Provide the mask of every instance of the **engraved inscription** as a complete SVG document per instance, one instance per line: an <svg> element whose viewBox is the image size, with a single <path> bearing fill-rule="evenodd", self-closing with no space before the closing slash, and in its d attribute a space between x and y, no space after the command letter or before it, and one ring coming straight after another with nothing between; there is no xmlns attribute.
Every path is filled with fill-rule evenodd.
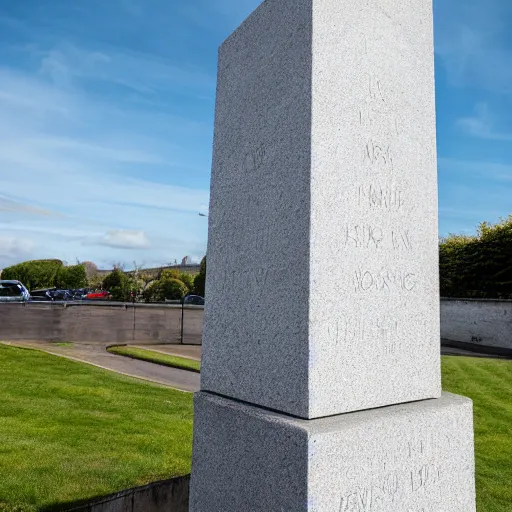
<svg viewBox="0 0 512 512"><path fill-rule="evenodd" d="M377 479L366 485L359 486L349 492L344 492L340 497L338 512L372 512L378 510L383 510L383 507L389 507L385 509L394 510L393 504L397 498L397 494L412 484L411 492L425 492L440 484L441 476L440 469L437 465L430 463L417 468L404 470L387 472L383 477ZM417 509L417 512L421 512L422 509ZM423 507L423 510L428 510L428 508Z"/></svg>
<svg viewBox="0 0 512 512"><path fill-rule="evenodd" d="M404 249L405 250L412 250L412 245L409 230L404 230L399 228L392 231L391 235L393 247L396 250Z"/></svg>
<svg viewBox="0 0 512 512"><path fill-rule="evenodd" d="M239 225L233 223L230 230L226 230L226 237L230 237L230 242L233 249L238 255L240 257L246 254L257 253L264 253L270 250L271 231L270 227L265 227L258 229L252 229L252 226L247 226L243 223L237 224Z"/></svg>
<svg viewBox="0 0 512 512"><path fill-rule="evenodd" d="M268 281L269 269L268 267L257 267L246 269L242 272L231 269L218 272L219 288L221 292L233 292L241 288L256 289L263 289L266 285Z"/></svg>
<svg viewBox="0 0 512 512"><path fill-rule="evenodd" d="M354 272L354 284L356 292L381 291L405 291L409 292L415 289L417 285L417 279L415 274L404 270L396 270L383 268L378 271L371 271L360 268Z"/></svg>
<svg viewBox="0 0 512 512"><path fill-rule="evenodd" d="M363 344L372 350L381 350L385 353L394 353L397 349L399 340L401 339L401 333L398 320L388 317L368 317L362 315L358 317L345 317L328 324L327 331L328 337L333 345L342 346L344 350L358 344Z"/></svg>
<svg viewBox="0 0 512 512"><path fill-rule="evenodd" d="M400 131L397 117L395 112L386 99L386 95L381 80L375 76L367 73L368 90L368 94L363 105L359 111L360 125L365 128L372 130L377 124L382 128L390 135L399 135Z"/></svg>
<svg viewBox="0 0 512 512"><path fill-rule="evenodd" d="M373 140L369 140L366 144L364 149L363 158L363 164L369 164L375 166L379 165L383 167L387 167L392 170L394 167L392 154L391 150L391 146L388 144L383 144L376 142Z"/></svg>
<svg viewBox="0 0 512 512"><path fill-rule="evenodd" d="M376 209L394 211L398 211L402 209L404 205L404 196L403 191L392 185L384 186L371 184L369 185L362 185L357 188L357 198L359 206L366 207L372 209Z"/></svg>
<svg viewBox="0 0 512 512"><path fill-rule="evenodd" d="M263 165L266 153L265 147L262 143L255 148L247 153L244 158L243 167L244 171L249 172L253 172L259 169Z"/></svg>
<svg viewBox="0 0 512 512"><path fill-rule="evenodd" d="M343 231L343 243L345 247L352 246L358 248L368 248L370 247L378 249L384 238L382 229L368 225L346 225Z"/></svg>
<svg viewBox="0 0 512 512"><path fill-rule="evenodd" d="M397 251L408 251L412 250L411 237L409 231L398 228L394 229L389 232L385 232L382 228L364 224L362 225L347 225L343 227L342 236L342 246L345 248L376 249L382 248L387 249L391 249Z"/></svg>
<svg viewBox="0 0 512 512"><path fill-rule="evenodd" d="M427 464L416 470L411 471L411 490L415 492L423 488L427 489L439 483L440 477L440 471L438 467L432 464Z"/></svg>
<svg viewBox="0 0 512 512"><path fill-rule="evenodd" d="M342 512L349 512L353 511L362 512L370 512L375 509L379 502L389 501L393 502L398 491L399 487L399 475L395 471L384 476L381 480L370 486L358 488L353 492L347 495L341 497L339 511Z"/></svg>
<svg viewBox="0 0 512 512"><path fill-rule="evenodd" d="M385 105L387 105L383 92L382 87L381 81L377 78L369 74L368 75L368 86L369 94L368 98L372 101L383 103Z"/></svg>
<svg viewBox="0 0 512 512"><path fill-rule="evenodd" d="M367 95L364 102L359 111L359 121L361 126L367 133L368 138L363 150L363 164L373 169L377 168L383 170L394 171L394 166L393 152L391 145L392 139L399 134L399 129L396 115L392 108L390 108L386 99L383 86L381 81L378 77L371 74L367 74ZM382 133L386 134L384 140L380 138Z"/></svg>
<svg viewBox="0 0 512 512"><path fill-rule="evenodd" d="M214 275L214 288L216 292L226 292L235 295L238 293L242 293L251 295L251 291L257 291L258 294L263 293L270 281L290 271L289 266L281 264L274 265L262 264L251 266L240 266L239 260L233 266L226 262L226 268L217 270Z"/></svg>
<svg viewBox="0 0 512 512"><path fill-rule="evenodd" d="M421 435L413 435L403 438L402 434L397 433L397 442L387 446L386 453L375 455L375 447L367 446L365 452L346 460L339 470L341 484L335 510L345 512L377 512L403 510L410 512L438 512L442 509L439 506L440 486L448 492L450 483L450 476L440 462L448 449L453 446L453 437L443 431ZM364 457L364 464L359 464L360 457Z"/></svg>

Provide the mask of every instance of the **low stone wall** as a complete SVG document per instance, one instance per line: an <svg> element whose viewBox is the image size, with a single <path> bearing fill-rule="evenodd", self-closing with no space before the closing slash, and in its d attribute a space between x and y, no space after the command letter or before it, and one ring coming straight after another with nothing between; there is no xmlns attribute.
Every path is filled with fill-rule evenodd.
<svg viewBox="0 0 512 512"><path fill-rule="evenodd" d="M71 512L158 512L164 511L169 512L188 512L189 498L189 487L190 475L158 482L144 486L130 489L96 499L84 504L64 506L61 510Z"/></svg>
<svg viewBox="0 0 512 512"><path fill-rule="evenodd" d="M470 348L477 346L491 347L497 353L512 353L512 300L490 300L452 299L442 298L441 303L441 337L446 344L453 342L466 345Z"/></svg>
<svg viewBox="0 0 512 512"><path fill-rule="evenodd" d="M90 342L135 343L182 343L182 336L184 343L201 344L201 339L203 308L195 306L185 306L183 312L184 326L181 330L182 310L181 305L78 303L59 304L45 303L28 303L26 304L0 304L0 339L10 340L81 341Z"/></svg>
<svg viewBox="0 0 512 512"><path fill-rule="evenodd" d="M125 304L101 303L61 304L30 303L26 304L0 304L0 340L84 341L89 342L130 343L179 343L201 345L204 306L186 306L183 310L183 331L181 327L182 309L180 304ZM441 303L441 337L444 343L466 344L468 348L482 346L494 348L498 351L512 351L512 300L475 300L442 298Z"/></svg>

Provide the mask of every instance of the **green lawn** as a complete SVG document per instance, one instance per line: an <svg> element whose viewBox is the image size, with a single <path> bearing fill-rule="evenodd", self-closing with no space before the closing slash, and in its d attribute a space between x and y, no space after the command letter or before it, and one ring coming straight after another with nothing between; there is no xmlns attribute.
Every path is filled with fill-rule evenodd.
<svg viewBox="0 0 512 512"><path fill-rule="evenodd" d="M39 352L0 345L0 512L50 510L52 505L84 499L165 478L190 472L192 427L192 395L145 383L86 365ZM443 356L443 386L445 390L469 396L474 400L477 473L478 512L512 512L512 361Z"/></svg>
<svg viewBox="0 0 512 512"><path fill-rule="evenodd" d="M102 495L133 486L188 473L191 465L192 418L192 395L136 380L90 366L39 352L0 345L0 511L33 511L54 504Z"/></svg>
<svg viewBox="0 0 512 512"><path fill-rule="evenodd" d="M443 388L447 391L471 397L474 402L476 468L477 482L477 512L512 512L512 361L445 356L442 363L443 375Z"/></svg>
<svg viewBox="0 0 512 512"><path fill-rule="evenodd" d="M178 368L198 372L200 371L200 362L195 360L161 353L151 350L125 346L109 347L107 350L112 353L159 364L166 366Z"/></svg>

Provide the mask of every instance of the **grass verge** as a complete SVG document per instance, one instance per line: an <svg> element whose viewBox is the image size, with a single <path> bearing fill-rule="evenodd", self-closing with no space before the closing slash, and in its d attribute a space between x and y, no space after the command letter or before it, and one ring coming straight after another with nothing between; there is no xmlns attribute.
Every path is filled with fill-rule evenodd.
<svg viewBox="0 0 512 512"><path fill-rule="evenodd" d="M511 512L512 506L512 361L451 356L444 356L442 360L443 380L443 390L470 397L474 403L475 439L477 498L477 512Z"/></svg>
<svg viewBox="0 0 512 512"><path fill-rule="evenodd" d="M200 372L200 362L195 360L161 353L151 350L125 346L117 346L115 347L108 347L108 352L154 363L166 366L183 369L196 372Z"/></svg>
<svg viewBox="0 0 512 512"><path fill-rule="evenodd" d="M149 384L90 366L36 351L16 348L0 345L0 395L2 400L0 411L0 511L30 512L43 509L49 510L60 503L86 499L154 481L188 473L191 465L192 422L193 418L192 395L155 385Z"/></svg>
<svg viewBox="0 0 512 512"><path fill-rule="evenodd" d="M0 512L29 512L58 509L59 504L86 499L190 472L192 429L192 395L142 382L97 368L39 352L0 345L0 395L2 399L0 416ZM477 483L477 506L479 512L511 512L512 497L512 361L457 357L442 357L443 389L467 396L474 400Z"/></svg>

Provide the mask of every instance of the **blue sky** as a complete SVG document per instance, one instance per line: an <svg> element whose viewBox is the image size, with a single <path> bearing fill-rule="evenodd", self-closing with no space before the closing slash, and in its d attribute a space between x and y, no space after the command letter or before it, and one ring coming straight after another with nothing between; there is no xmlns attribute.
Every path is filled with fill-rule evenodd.
<svg viewBox="0 0 512 512"><path fill-rule="evenodd" d="M58 257L69 262L91 260L106 268L119 261L130 267L135 262L149 266L179 260L187 254L199 261L206 249L207 221L197 213L207 211L218 46L258 4L260 0L53 0L0 1L0 267L30 258ZM512 3L507 0L440 0L435 3L440 216L440 235L452 232L472 233L481 220L493 221L512 212L512 31Z"/></svg>

